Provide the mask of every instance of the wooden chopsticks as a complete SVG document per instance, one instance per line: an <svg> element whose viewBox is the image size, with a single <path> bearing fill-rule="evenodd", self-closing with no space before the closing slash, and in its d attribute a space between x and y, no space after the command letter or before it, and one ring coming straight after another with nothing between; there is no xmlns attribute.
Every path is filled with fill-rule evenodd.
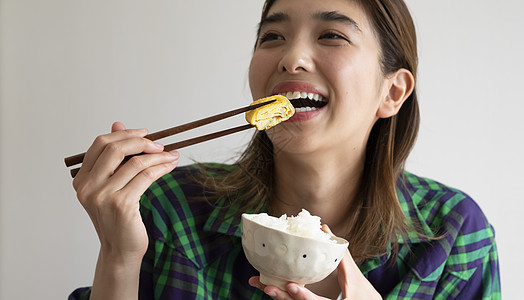
<svg viewBox="0 0 524 300"><path fill-rule="evenodd" d="M226 112L205 118L167 129L147 135L144 137L153 141L177 134L186 131L193 129L236 115L252 110L276 101L277 100L271 100L265 102L236 109ZM248 129L254 126L247 124L236 127L193 138L167 145L164 146L164 151L170 151L183 148L189 146L213 139ZM64 159L66 166L69 167L82 163L86 153L81 153L76 155L71 156ZM72 178L74 178L78 172L80 168L70 170Z"/></svg>

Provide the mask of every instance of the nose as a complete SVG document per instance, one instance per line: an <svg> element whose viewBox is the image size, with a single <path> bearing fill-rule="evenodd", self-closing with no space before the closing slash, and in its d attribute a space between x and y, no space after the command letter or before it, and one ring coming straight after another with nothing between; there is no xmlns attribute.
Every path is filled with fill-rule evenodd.
<svg viewBox="0 0 524 300"><path fill-rule="evenodd" d="M285 48L283 50L283 54L281 58L277 69L281 72L287 72L293 74L304 72L310 72L314 71L313 53L310 46L305 43L297 41L298 42L291 43Z"/></svg>

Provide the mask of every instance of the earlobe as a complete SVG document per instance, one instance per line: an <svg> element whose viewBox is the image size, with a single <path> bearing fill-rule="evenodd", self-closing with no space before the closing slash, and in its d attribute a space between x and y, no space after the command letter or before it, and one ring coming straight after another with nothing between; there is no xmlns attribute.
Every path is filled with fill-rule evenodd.
<svg viewBox="0 0 524 300"><path fill-rule="evenodd" d="M397 114L405 100L410 96L413 91L415 85L415 81L413 75L409 70L405 69L400 69L393 74L387 81L387 89L386 94L378 109L377 113L377 117L382 118L388 118L393 116Z"/></svg>

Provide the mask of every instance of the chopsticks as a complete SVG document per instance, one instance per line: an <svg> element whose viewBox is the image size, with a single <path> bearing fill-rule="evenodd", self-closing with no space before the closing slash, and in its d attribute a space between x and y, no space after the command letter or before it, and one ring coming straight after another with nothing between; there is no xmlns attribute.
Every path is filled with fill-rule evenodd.
<svg viewBox="0 0 524 300"><path fill-rule="evenodd" d="M258 108L276 101L277 100L271 100L265 102L236 109L191 122L147 135L144 137L153 141L177 134L186 131L193 129L236 115L247 112L247 111ZM254 126L247 124L236 127L189 139L164 146L164 151L170 151L183 148L189 146L220 137L248 129ZM75 155L64 158L64 161L67 167L70 167L82 163L86 153L82 153ZM80 168L75 168L70 171L72 177L74 178L78 172ZM128 160L132 156L128 157L124 161Z"/></svg>

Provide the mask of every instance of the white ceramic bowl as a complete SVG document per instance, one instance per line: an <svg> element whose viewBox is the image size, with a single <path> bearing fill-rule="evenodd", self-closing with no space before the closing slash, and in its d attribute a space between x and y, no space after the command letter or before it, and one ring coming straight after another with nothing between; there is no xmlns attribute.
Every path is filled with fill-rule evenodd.
<svg viewBox="0 0 524 300"><path fill-rule="evenodd" d="M333 242L295 235L262 225L252 220L254 215L242 214L242 243L245 254L251 265L260 272L260 281L266 285L274 285L284 290L288 282L294 282L302 285L314 283L320 281L333 272L340 262L348 246L348 242L344 239L332 236Z"/></svg>

